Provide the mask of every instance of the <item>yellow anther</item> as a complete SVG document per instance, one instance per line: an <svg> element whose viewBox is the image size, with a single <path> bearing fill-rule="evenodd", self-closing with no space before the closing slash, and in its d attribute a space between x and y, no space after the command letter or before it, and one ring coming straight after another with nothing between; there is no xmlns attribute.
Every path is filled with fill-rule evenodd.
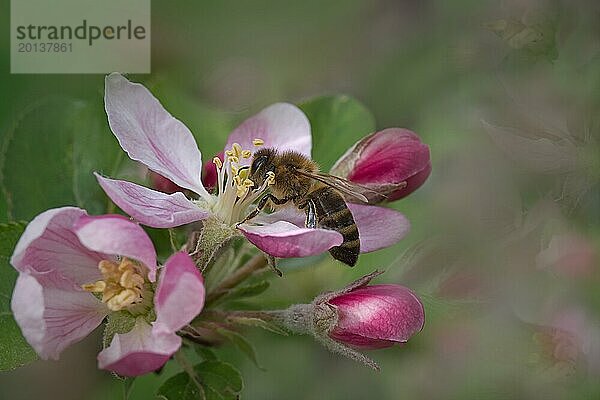
<svg viewBox="0 0 600 400"><path fill-rule="evenodd" d="M106 282L105 282L101 280L94 283L82 285L83 290L94 293L102 293L106 288Z"/></svg>
<svg viewBox="0 0 600 400"><path fill-rule="evenodd" d="M239 163L239 158L236 156L229 156L228 159L231 163Z"/></svg>
<svg viewBox="0 0 600 400"><path fill-rule="evenodd" d="M119 264L118 268L118 272L123 273L130 270L135 270L136 266L133 262L126 258L123 258Z"/></svg>
<svg viewBox="0 0 600 400"><path fill-rule="evenodd" d="M232 147L233 155L239 158L243 150L241 146L237 143L233 143Z"/></svg>
<svg viewBox="0 0 600 400"><path fill-rule="evenodd" d="M110 310L117 311L142 301L142 291L144 286L145 280L139 270L139 266L127 258L123 258L118 264L114 261L106 260L99 261L98 267L104 279L88 284L81 285L85 291L95 293L102 293L102 302L106 303Z"/></svg>
<svg viewBox="0 0 600 400"><path fill-rule="evenodd" d="M115 262L107 260L103 260L99 262L98 267L102 275L106 278L118 273L118 266Z"/></svg>
<svg viewBox="0 0 600 400"><path fill-rule="evenodd" d="M144 281L143 277L132 270L128 269L129 270L124 271L120 278L119 283L122 287L130 289L137 287L141 287L143 285Z"/></svg>
<svg viewBox="0 0 600 400"><path fill-rule="evenodd" d="M222 168L223 165L221 159L218 157L214 157L212 161L213 161L213 162L219 169Z"/></svg>
<svg viewBox="0 0 600 400"><path fill-rule="evenodd" d="M234 176L233 180L236 187L236 196L240 198L244 197L247 193L249 188L254 187L254 182L247 178L247 169L241 170L239 175Z"/></svg>
<svg viewBox="0 0 600 400"><path fill-rule="evenodd" d="M253 145L259 147L257 146L261 146L264 145L264 141L262 139L256 138L254 139L253 140Z"/></svg>
<svg viewBox="0 0 600 400"><path fill-rule="evenodd" d="M122 291L118 294L110 298L107 302L108 308L114 311L119 311L136 302L140 298L141 298L137 292L131 289L127 289Z"/></svg>
<svg viewBox="0 0 600 400"><path fill-rule="evenodd" d="M248 150L243 150L241 154L243 156L241 157L246 159L251 157L252 156L252 152Z"/></svg>

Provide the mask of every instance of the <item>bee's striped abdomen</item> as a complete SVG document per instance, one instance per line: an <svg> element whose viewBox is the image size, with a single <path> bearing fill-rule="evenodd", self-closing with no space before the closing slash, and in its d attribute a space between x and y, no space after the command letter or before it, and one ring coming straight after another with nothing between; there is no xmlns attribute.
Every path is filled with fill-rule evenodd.
<svg viewBox="0 0 600 400"><path fill-rule="evenodd" d="M317 226L326 229L334 230L342 234L343 238L343 243L339 246L335 246L329 250L330 254L336 259L348 265L353 266L356 264L360 250L360 243L358 230L352 214L348 208L342 196L334 189L330 187L321 187L308 194L307 200L313 202L316 214Z"/></svg>

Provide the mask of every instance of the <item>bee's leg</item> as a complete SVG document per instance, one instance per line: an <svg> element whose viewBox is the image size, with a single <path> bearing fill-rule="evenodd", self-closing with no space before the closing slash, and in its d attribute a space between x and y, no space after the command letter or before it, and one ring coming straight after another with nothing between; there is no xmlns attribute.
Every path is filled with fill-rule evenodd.
<svg viewBox="0 0 600 400"><path fill-rule="evenodd" d="M251 212L246 218L237 224L238 225L242 224L252 219L258 215L265 207L269 201L277 205L282 205L286 203L292 199L288 198L279 199L271 194L267 194L267 195L261 198L257 205L256 209Z"/></svg>

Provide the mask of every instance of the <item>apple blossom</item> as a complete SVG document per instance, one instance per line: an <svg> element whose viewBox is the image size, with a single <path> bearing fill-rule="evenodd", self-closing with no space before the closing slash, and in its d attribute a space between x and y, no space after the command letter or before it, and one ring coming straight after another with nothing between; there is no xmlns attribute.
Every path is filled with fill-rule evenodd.
<svg viewBox="0 0 600 400"><path fill-rule="evenodd" d="M73 207L64 207L45 211L30 222L17 244L10 262L19 273L11 303L13 314L25 338L42 359L57 359L65 348L87 336L107 318L117 317L125 325L112 326L114 335L97 357L99 366L125 376L140 375L160 368L180 347L181 339L175 332L190 322L202 309L204 302L204 286L202 278L189 255L180 252L171 256L161 269L157 268L156 253L150 239L140 226L119 215L88 216L84 210Z"/></svg>
<svg viewBox="0 0 600 400"><path fill-rule="evenodd" d="M431 165L429 147L421 141L417 135L409 130L397 128L389 128L370 134L356 143L332 166L331 174L344 177L351 181L367 186L382 194L386 195L386 200L391 201L405 197L421 186L431 173Z"/></svg>
<svg viewBox="0 0 600 400"><path fill-rule="evenodd" d="M424 307L417 295L404 286L392 284L368 286L369 282L382 272L376 271L355 281L341 290L322 294L317 297L309 304L296 304L286 310L270 312L268 318L278 321L285 327L293 332L311 334L331 351L341 354L374 368L379 369L376 363L354 349L374 349L388 347L406 342L423 328L425 320Z"/></svg>
<svg viewBox="0 0 600 400"><path fill-rule="evenodd" d="M303 221L288 210L256 218L248 223L239 224L250 211L254 202L266 192L274 176L257 188L248 177L248 169L254 150L261 146L274 147L281 151L292 150L310 157L312 143L309 120L296 106L285 103L273 104L245 121L230 134L224 152L224 158L214 157L217 176L215 194L210 194L203 184L201 173L203 166L200 152L191 133L185 125L170 115L144 86L130 82L119 74L114 73L106 77L105 105L110 127L122 147L132 159L139 161L178 186L196 194L197 198L189 199L181 192L167 194L129 182L111 179L96 174L99 183L110 198L122 209L140 223L151 227L168 228L202 220L217 221L218 225L230 230L232 235L241 234L265 253L277 257L303 257L322 253L342 242L342 234L332 230L306 228ZM409 224L406 218L397 211L376 206L352 205L351 209L359 231L362 252L374 251L394 244L408 233Z"/></svg>

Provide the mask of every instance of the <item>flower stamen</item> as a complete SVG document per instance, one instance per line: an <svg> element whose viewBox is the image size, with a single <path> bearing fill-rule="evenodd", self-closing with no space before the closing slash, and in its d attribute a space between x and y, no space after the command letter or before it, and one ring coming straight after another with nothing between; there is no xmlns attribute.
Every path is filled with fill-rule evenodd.
<svg viewBox="0 0 600 400"><path fill-rule="evenodd" d="M249 167L240 164L240 160L252 158L253 150L244 149L237 143L233 143L231 148L225 151L225 162L222 164L220 160L212 159L217 168L218 178L218 198L213 210L225 224L232 224L239 221L241 215L246 212L247 207L257 200L265 189L274 183L274 173L270 172L260 188L256 188L256 183L249 178ZM256 138L252 142L254 146L260 146L264 144L264 140Z"/></svg>
<svg viewBox="0 0 600 400"><path fill-rule="evenodd" d="M220 158L218 157L214 157L213 159L213 163L216 165L217 169L221 169L223 166L223 164Z"/></svg>
<svg viewBox="0 0 600 400"><path fill-rule="evenodd" d="M91 283L82 285L82 289L89 292L102 294L102 302L107 304L108 308L113 311L118 311L143 301L142 296L145 280L139 270L139 266L127 258L123 258L118 265L115 261L103 260L99 262L98 267L104 279Z"/></svg>

